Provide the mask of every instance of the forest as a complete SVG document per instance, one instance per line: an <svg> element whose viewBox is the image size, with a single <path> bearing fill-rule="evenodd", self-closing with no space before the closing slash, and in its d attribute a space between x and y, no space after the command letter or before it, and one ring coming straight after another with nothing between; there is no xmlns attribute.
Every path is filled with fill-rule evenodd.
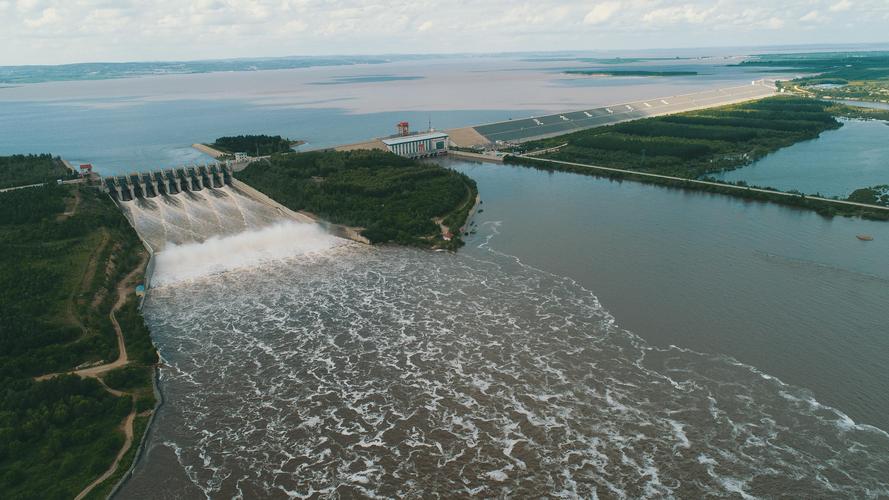
<svg viewBox="0 0 889 500"><path fill-rule="evenodd" d="M70 176L70 172L62 163L60 159L47 154L40 155L22 155L0 156L0 189L10 187L49 182L54 182L60 178L66 178Z"/></svg>
<svg viewBox="0 0 889 500"><path fill-rule="evenodd" d="M776 150L803 140L816 138L823 131L839 128L841 124L830 112L831 103L796 97L776 97L762 100L659 117L649 118L596 128L523 144L527 151L554 147L567 142L566 146L545 156L553 159L606 166L688 178L697 178L709 174L740 167Z"/></svg>
<svg viewBox="0 0 889 500"><path fill-rule="evenodd" d="M266 156L277 153L284 153L292 151L292 146L299 143L299 141L292 141L281 136L257 135L239 135L235 136L220 137L209 146L222 152L232 154L241 152L251 156Z"/></svg>
<svg viewBox="0 0 889 500"><path fill-rule="evenodd" d="M372 150L359 150L346 152L325 151L276 155L269 159L255 162L236 174L237 178L259 190L291 209L308 211L334 223L363 228L362 234L374 243L394 243L418 246L451 246L441 240L439 226L432 221L437 217L447 218L455 212L468 213L477 193L474 181L464 175L437 165L404 158L387 152ZM453 245L458 245L459 238L454 238Z"/></svg>
<svg viewBox="0 0 889 500"><path fill-rule="evenodd" d="M152 385L144 376L157 359L141 315L122 310L116 316L126 334L131 357L138 361L131 370L143 370L143 375L122 377L111 372L109 381L137 389L134 397L112 395L97 380L65 375L38 381L34 376L68 371L80 365L116 359L118 354L115 334L109 318L118 281L138 265L144 250L134 231L110 199L99 190L87 186L54 184L0 194L0 291L0 490L4 499L70 499L109 467L124 441L117 427L136 404L148 409L154 407Z"/></svg>

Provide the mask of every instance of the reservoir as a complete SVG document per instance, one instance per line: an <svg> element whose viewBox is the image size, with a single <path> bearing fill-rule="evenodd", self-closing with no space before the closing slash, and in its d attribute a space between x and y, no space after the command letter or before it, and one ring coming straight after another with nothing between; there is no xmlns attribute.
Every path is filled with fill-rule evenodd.
<svg viewBox="0 0 889 500"><path fill-rule="evenodd" d="M434 491L465 496L613 495L646 496L762 495L780 486L810 497L889 495L889 440L887 420L884 307L889 300L889 230L879 223L820 216L783 207L717 196L517 167L447 161L478 181L483 204L466 247L457 254L322 242L282 260L260 262L250 268L181 279L175 264L158 267L159 286L149 294L144 311L165 363L161 383L166 400L149 437L145 456L121 497L202 495L282 498L316 494L414 496ZM225 242L181 247L190 262L229 254ZM857 241L855 233L873 233L874 242Z"/></svg>
<svg viewBox="0 0 889 500"><path fill-rule="evenodd" d="M795 190L808 194L819 193L824 196L845 198L856 189L889 183L889 122L877 120L842 120L843 125L840 129L823 132L820 137L810 141L802 142L780 150L761 159L748 166L713 176L718 179L732 182L744 181L753 186L770 187L785 191Z"/></svg>

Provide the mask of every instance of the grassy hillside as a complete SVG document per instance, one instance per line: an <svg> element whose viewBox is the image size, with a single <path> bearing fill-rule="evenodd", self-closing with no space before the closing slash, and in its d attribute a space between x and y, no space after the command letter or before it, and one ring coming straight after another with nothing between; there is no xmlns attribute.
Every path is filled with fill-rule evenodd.
<svg viewBox="0 0 889 500"><path fill-rule="evenodd" d="M45 182L52 182L57 179L68 177L69 171L58 158L54 158L50 155L22 155L0 156L0 189L17 186L35 184Z"/></svg>
<svg viewBox="0 0 889 500"><path fill-rule="evenodd" d="M348 152L314 152L274 156L266 161L255 162L235 176L291 209L309 211L335 223L364 228L363 235L375 243L391 242L419 246L451 246L441 241L439 228L433 218L447 218L454 212L463 213L463 220L476 195L475 183L466 176L433 164L423 163L380 151L361 150Z"/></svg>
<svg viewBox="0 0 889 500"><path fill-rule="evenodd" d="M140 377L130 396L113 396L97 379L66 375L39 381L34 376L67 371L84 364L115 360L118 355L116 336L108 316L115 302L117 283L140 264L143 246L120 212L106 196L91 187L50 185L0 194L0 284L0 491L5 499L71 499L111 465L124 440L118 428L139 399L151 395L151 383ZM123 330L134 337L129 357L136 355L143 370L149 370L157 358L141 317L120 312L116 316ZM154 407L153 397L142 406Z"/></svg>

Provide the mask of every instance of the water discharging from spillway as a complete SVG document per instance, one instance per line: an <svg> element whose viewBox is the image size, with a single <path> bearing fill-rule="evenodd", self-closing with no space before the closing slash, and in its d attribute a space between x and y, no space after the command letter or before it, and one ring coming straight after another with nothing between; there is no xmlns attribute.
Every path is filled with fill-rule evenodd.
<svg viewBox="0 0 889 500"><path fill-rule="evenodd" d="M156 263L152 277L152 286L158 286L232 270L252 267L264 262L316 252L349 242L329 234L319 224L298 221L295 214L256 198L232 186L219 188L119 202L122 210L140 235L155 251Z"/></svg>
<svg viewBox="0 0 889 500"><path fill-rule="evenodd" d="M189 243L201 243L210 239L234 235L247 230L255 230L268 227L287 218L276 208L256 200L235 188L227 186L220 189L212 189L146 198L120 202L122 209L142 238L156 251L163 251L168 245L181 245Z"/></svg>

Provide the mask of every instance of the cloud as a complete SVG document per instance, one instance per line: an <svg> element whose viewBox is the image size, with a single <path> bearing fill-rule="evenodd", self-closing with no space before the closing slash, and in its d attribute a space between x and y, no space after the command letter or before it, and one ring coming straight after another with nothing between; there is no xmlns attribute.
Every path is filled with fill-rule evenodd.
<svg viewBox="0 0 889 500"><path fill-rule="evenodd" d="M852 2L849 0L840 0L840 1L830 6L828 10L832 12L844 12L849 10L852 6Z"/></svg>
<svg viewBox="0 0 889 500"><path fill-rule="evenodd" d="M683 23L694 24L702 24L707 22L716 10L715 6L707 8L698 6L691 4L684 4L675 6L656 9L649 12L643 16L643 21L650 24L659 25L666 25Z"/></svg>
<svg viewBox="0 0 889 500"><path fill-rule="evenodd" d="M599 4L598 4L586 14L583 20L583 24L590 25L599 24L611 18L620 8L620 4L616 2L604 2Z"/></svg>
<svg viewBox="0 0 889 500"><path fill-rule="evenodd" d="M0 0L0 64L69 62L83 60L169 60L264 56L418 52L473 52L666 48L670 47L855 42L886 42L885 28L889 13L888 0L783 0L779 5L772 0L525 0L450 0L445 9L435 0ZM816 33L813 26L829 28Z"/></svg>
<svg viewBox="0 0 889 500"><path fill-rule="evenodd" d="M43 10L38 18L25 19L24 24L30 28L39 28L59 22L61 17L55 8L50 7Z"/></svg>
<svg viewBox="0 0 889 500"><path fill-rule="evenodd" d="M823 16L819 12L818 10L812 10L798 19L801 21L807 23L815 22L819 22L823 20Z"/></svg>

